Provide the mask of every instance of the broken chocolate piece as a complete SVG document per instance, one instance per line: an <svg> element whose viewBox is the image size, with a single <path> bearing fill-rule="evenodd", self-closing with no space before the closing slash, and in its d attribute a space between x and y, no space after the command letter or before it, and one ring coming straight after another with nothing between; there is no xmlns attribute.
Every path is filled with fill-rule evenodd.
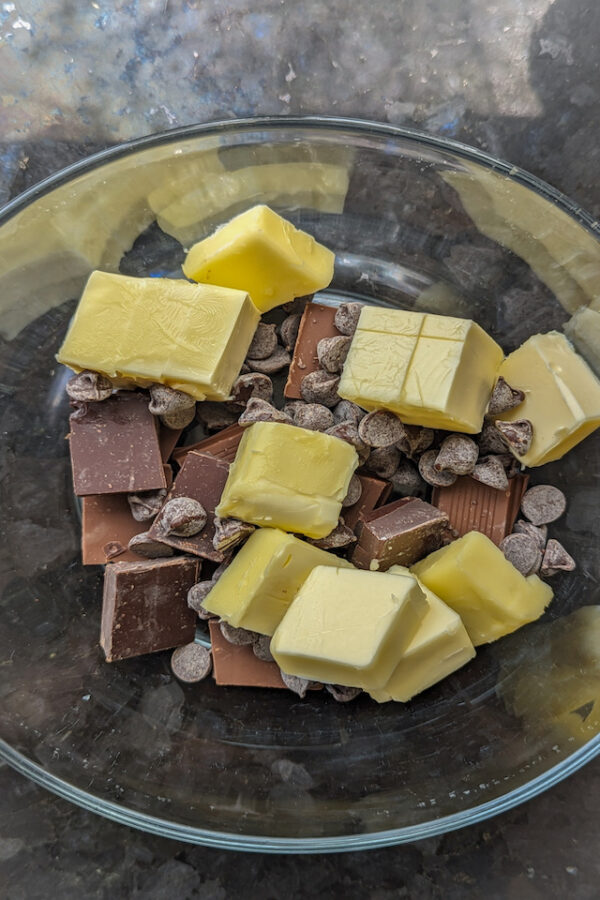
<svg viewBox="0 0 600 900"><path fill-rule="evenodd" d="M177 679L186 683L196 683L202 681L210 674L212 667L212 659L210 651L200 644L193 642L176 649L173 653L171 659L171 669Z"/></svg>
<svg viewBox="0 0 600 900"><path fill-rule="evenodd" d="M562 491L551 485L536 485L528 490L522 498L521 507L523 514L532 524L537 526L547 524L555 521L562 516L566 509L566 497Z"/></svg>
<svg viewBox="0 0 600 900"><path fill-rule="evenodd" d="M540 572L543 577L551 577L562 571L568 572L575 570L576 564L574 560L562 545L556 539L550 539L547 544L544 554Z"/></svg>
<svg viewBox="0 0 600 900"><path fill-rule="evenodd" d="M502 436L510 451L518 457L525 455L530 448L533 437L533 427L531 422L526 419L522 419L509 422L505 422L501 420L496 420L495 426Z"/></svg>
<svg viewBox="0 0 600 900"><path fill-rule="evenodd" d="M221 563L225 557L223 552L214 549L213 540L215 532L214 521L214 513L220 499L228 475L229 465L221 459L192 450L185 456L182 467L168 495L168 501L177 498L190 498L199 502L206 512L207 517L206 524L200 532L192 536L180 537L173 534L165 534L161 520L166 504L158 515L149 531L150 538L163 542L175 548Z"/></svg>
<svg viewBox="0 0 600 900"><path fill-rule="evenodd" d="M173 458L179 465L183 465L184 460L189 452L194 451L204 454L208 454L229 463L233 461L245 429L237 424L228 427L214 435L194 444L177 448L173 453Z"/></svg>
<svg viewBox="0 0 600 900"><path fill-rule="evenodd" d="M148 408L147 399L143 394L135 392L120 392L99 403L90 403L82 417L71 417L69 440L75 493L79 496L133 492L166 488L166 483L155 420Z"/></svg>
<svg viewBox="0 0 600 900"><path fill-rule="evenodd" d="M375 509L385 503L391 492L391 486L389 482L370 476L360 474L356 476L360 482L362 490L359 500L351 506L343 508L343 516L345 525L356 532L358 524L363 522L366 517Z"/></svg>
<svg viewBox="0 0 600 900"><path fill-rule="evenodd" d="M316 303L308 303L305 307L301 318L288 377L284 392L285 397L291 399L302 399L301 385L305 376L320 369L317 353L317 344L324 338L339 336L339 332L334 323L336 308Z"/></svg>
<svg viewBox="0 0 600 900"><path fill-rule="evenodd" d="M492 418L517 406L524 402L525 396L523 391L511 387L501 375L495 385L492 392L486 413L486 417Z"/></svg>
<svg viewBox="0 0 600 900"><path fill-rule="evenodd" d="M228 642L223 636L218 621L210 620L209 625L212 649L213 672L216 683L220 685L274 688L285 688L278 666L273 662L267 662L259 659L253 652L253 645L237 646Z"/></svg>
<svg viewBox="0 0 600 900"><path fill-rule="evenodd" d="M473 439L461 434L450 434L443 441L433 466L438 471L450 472L458 476L470 474L476 465L479 453L479 447Z"/></svg>
<svg viewBox="0 0 600 900"><path fill-rule="evenodd" d="M144 530L146 526L133 519L126 494L103 494L82 497L82 518L81 539L82 561L84 565L105 564L113 557L117 545L123 549L118 554L119 561L140 561L140 556L127 549L130 539Z"/></svg>
<svg viewBox="0 0 600 900"><path fill-rule="evenodd" d="M448 515L450 525L461 537L471 531L478 531L486 535L497 545L510 533L517 517L522 498L528 484L528 476L518 475L508 481L507 489L503 491L479 482L471 476L462 476L451 486L433 488L432 503Z"/></svg>
<svg viewBox="0 0 600 900"><path fill-rule="evenodd" d="M159 429L159 433L158 437L161 456L164 463L168 462L173 452L182 433L183 428L171 428L161 423Z"/></svg>
<svg viewBox="0 0 600 900"><path fill-rule="evenodd" d="M500 542L499 547L507 560L520 572L525 576L536 573L539 569L542 561L542 553L535 538L527 534L509 534Z"/></svg>
<svg viewBox="0 0 600 900"><path fill-rule="evenodd" d="M188 590L198 579L200 564L198 560L190 557L179 557L174 559L137 562L118 562L107 565L105 572L100 642L108 662L134 657L179 646L193 641L196 627L196 615L188 606L186 600Z"/></svg>
<svg viewBox="0 0 600 900"><path fill-rule="evenodd" d="M448 514L417 498L403 498L378 509L366 516L358 532L358 542L351 556L351 562L359 568L385 571L394 564L409 566L441 547L443 534L449 523Z"/></svg>

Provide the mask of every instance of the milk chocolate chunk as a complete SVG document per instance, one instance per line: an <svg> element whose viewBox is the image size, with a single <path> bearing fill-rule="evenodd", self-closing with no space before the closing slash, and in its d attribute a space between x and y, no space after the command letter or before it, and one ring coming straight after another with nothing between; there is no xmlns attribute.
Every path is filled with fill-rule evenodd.
<svg viewBox="0 0 600 900"><path fill-rule="evenodd" d="M119 561L140 561L142 557L127 549L129 541L135 536L146 530L146 523L137 521L133 518L126 494L102 494L82 497L82 514L81 537L82 561L84 565L106 564L111 558Z"/></svg>
<svg viewBox="0 0 600 900"><path fill-rule="evenodd" d="M173 453L173 458L178 464L182 465L185 458L189 452L195 451L215 457L228 462L233 462L240 442L245 429L236 424L230 426L215 434L197 443L177 448Z"/></svg>
<svg viewBox="0 0 600 900"><path fill-rule="evenodd" d="M318 370L320 366L317 354L317 347L321 339L339 336L339 332L334 323L336 308L313 302L307 304L303 312L295 345L284 394L286 398L297 399L302 399L301 384L304 377L308 374Z"/></svg>
<svg viewBox="0 0 600 900"><path fill-rule="evenodd" d="M355 530L374 509L385 503L391 493L392 487L390 482L370 476L360 474L355 476L361 483L361 493L359 499L353 505L343 508L342 515L346 526Z"/></svg>
<svg viewBox="0 0 600 900"><path fill-rule="evenodd" d="M211 620L209 624L213 661L213 672L216 683L221 685L273 688L285 688L279 668L275 663L261 660L254 654L252 644L242 645L235 645L227 641L223 635L217 621Z"/></svg>
<svg viewBox="0 0 600 900"><path fill-rule="evenodd" d="M178 442L183 430L182 428L174 429L166 427L165 425L161 423L159 429L159 445L162 458L164 463L168 462Z"/></svg>
<svg viewBox="0 0 600 900"><path fill-rule="evenodd" d="M383 506L366 517L358 532L358 542L351 556L351 562L359 568L385 571L394 564L409 566L440 547L448 524L448 517L446 513L419 499L408 497Z"/></svg>
<svg viewBox="0 0 600 900"><path fill-rule="evenodd" d="M105 572L100 642L108 662L129 658L184 645L193 641L196 627L196 613L187 606L187 591L198 580L200 561L189 557L179 557L173 559L149 560L141 562L117 562L107 565Z"/></svg>
<svg viewBox="0 0 600 900"><path fill-rule="evenodd" d="M229 470L229 464L213 456L192 450L186 455L181 469L178 474L163 506L148 533L150 538L164 543L177 549L217 562L222 562L225 557L224 552L214 549L213 542L215 531L214 521L215 509L220 500ZM181 498L187 498L197 501L205 510L207 517L204 527L197 534L182 536L165 532L162 522L163 511L168 512L168 501Z"/></svg>
<svg viewBox="0 0 600 900"><path fill-rule="evenodd" d="M480 482L469 476L460 477L453 485L433 488L432 503L448 515L450 525L462 536L471 531L477 531L483 533L497 545L510 533L518 515L522 498L528 484L528 475L518 475L508 480L507 490L500 490Z"/></svg>
<svg viewBox="0 0 600 900"><path fill-rule="evenodd" d="M146 395L134 392L120 392L99 403L89 403L82 415L71 416L69 440L75 493L79 496L133 492L165 488L166 484L155 419L149 411Z"/></svg>

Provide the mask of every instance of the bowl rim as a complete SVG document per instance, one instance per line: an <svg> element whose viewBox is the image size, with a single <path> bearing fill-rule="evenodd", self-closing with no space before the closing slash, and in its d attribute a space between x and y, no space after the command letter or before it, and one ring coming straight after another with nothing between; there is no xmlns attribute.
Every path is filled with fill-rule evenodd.
<svg viewBox="0 0 600 900"><path fill-rule="evenodd" d="M99 798L52 774L0 738L0 758L32 781L81 807L124 825L172 839L222 849L268 853L317 854L372 849L407 843L459 829L507 811L554 786L600 754L600 733L561 761L527 783L498 797L469 809L411 826L388 830L330 837L309 837L297 838L247 835L216 831L185 825L133 810L121 804ZM305 116L270 115L219 120L184 126L126 141L94 153L63 168L40 181L0 207L0 227L32 202L76 177L131 153L188 138L251 130L298 128L317 131L325 129L350 133L403 139L425 147L447 151L492 170L526 187L558 207L600 240L600 222L573 200L533 174L502 159L453 139L436 136L407 127L358 118L315 115Z"/></svg>

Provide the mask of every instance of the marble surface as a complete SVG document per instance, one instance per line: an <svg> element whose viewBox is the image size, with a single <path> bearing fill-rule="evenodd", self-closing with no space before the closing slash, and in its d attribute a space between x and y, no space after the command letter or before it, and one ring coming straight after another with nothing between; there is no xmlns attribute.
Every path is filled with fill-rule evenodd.
<svg viewBox="0 0 600 900"><path fill-rule="evenodd" d="M465 141L521 165L568 193L595 215L600 215L600 94L596 46L600 25L600 8L586 0L377 0L368 3L314 0L138 0L106 2L102 0L18 0L0 3L0 203L73 160L121 140L193 122L263 113L348 115L404 124ZM202 898L216 900L246 896L265 898L316 896L358 898L519 898L596 898L600 865L597 858L600 762L595 763L544 795L492 821L426 842L362 854L301 858L232 854L166 841L104 821L49 794L4 767L0 767L0 899L29 900L40 898Z"/></svg>

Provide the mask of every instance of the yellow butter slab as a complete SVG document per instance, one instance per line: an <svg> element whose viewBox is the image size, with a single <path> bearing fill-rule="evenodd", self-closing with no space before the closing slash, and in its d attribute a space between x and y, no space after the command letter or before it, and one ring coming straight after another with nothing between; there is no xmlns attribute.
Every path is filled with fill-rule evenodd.
<svg viewBox="0 0 600 900"><path fill-rule="evenodd" d="M552 589L535 575L524 577L504 556L497 546L486 536L478 532L469 532L461 538L433 553L410 568L411 572L428 588L460 616L471 640L475 646L495 640L538 618L552 599Z"/></svg>
<svg viewBox="0 0 600 900"><path fill-rule="evenodd" d="M265 528L254 532L216 583L203 603L206 609L214 613L232 625L270 635L274 632L295 596L310 573L317 566L352 567L349 562L275 528Z"/></svg>
<svg viewBox="0 0 600 900"><path fill-rule="evenodd" d="M334 254L305 232L299 230L265 205L258 205L237 216L210 236L192 247L183 265L184 275L193 280L243 290L249 293L255 305L262 313L296 297L312 293L327 286L333 277Z"/></svg>
<svg viewBox="0 0 600 900"><path fill-rule="evenodd" d="M381 688L386 684L401 655L412 638L428 608L424 594L414 577L343 568L316 567L309 575L276 630L271 643L271 652L282 670L288 674L323 682L358 687L371 691Z"/></svg>
<svg viewBox="0 0 600 900"><path fill-rule="evenodd" d="M379 691L371 692L371 696L380 703L391 700L405 702L454 672L475 656L475 650L459 615L455 612L421 582L418 582L427 599L428 609L414 636L408 645L385 687ZM388 570L388 574L407 575L410 570L397 564Z"/></svg>
<svg viewBox="0 0 600 900"><path fill-rule="evenodd" d="M259 422L249 427L243 435L216 512L221 517L235 517L254 524L277 528L315 538L322 538L331 532L338 522L342 502L346 495L351 477L358 464L357 453L351 445L332 436L280 423Z"/></svg>
<svg viewBox="0 0 600 900"><path fill-rule="evenodd" d="M338 390L339 395L369 410L384 408L397 413L405 423L472 433L480 432L486 407L503 355L502 349L474 322L465 319L374 307L364 307L344 367Z"/></svg>
<svg viewBox="0 0 600 900"><path fill-rule="evenodd" d="M533 336L506 358L499 371L510 385L525 391L525 402L498 417L507 421L524 418L530 420L533 426L533 438L529 451L518 459L527 466L537 466L558 459L600 426L600 382L587 364L574 350L565 336L556 331Z"/></svg>
<svg viewBox="0 0 600 900"><path fill-rule="evenodd" d="M241 291L205 285L192 285L185 281L159 278L137 278L96 271L90 276L57 359L74 370L90 369L125 383L144 386L158 382L183 391L198 399L225 400L230 394L233 382L238 375L259 320L259 315L247 294Z"/></svg>

